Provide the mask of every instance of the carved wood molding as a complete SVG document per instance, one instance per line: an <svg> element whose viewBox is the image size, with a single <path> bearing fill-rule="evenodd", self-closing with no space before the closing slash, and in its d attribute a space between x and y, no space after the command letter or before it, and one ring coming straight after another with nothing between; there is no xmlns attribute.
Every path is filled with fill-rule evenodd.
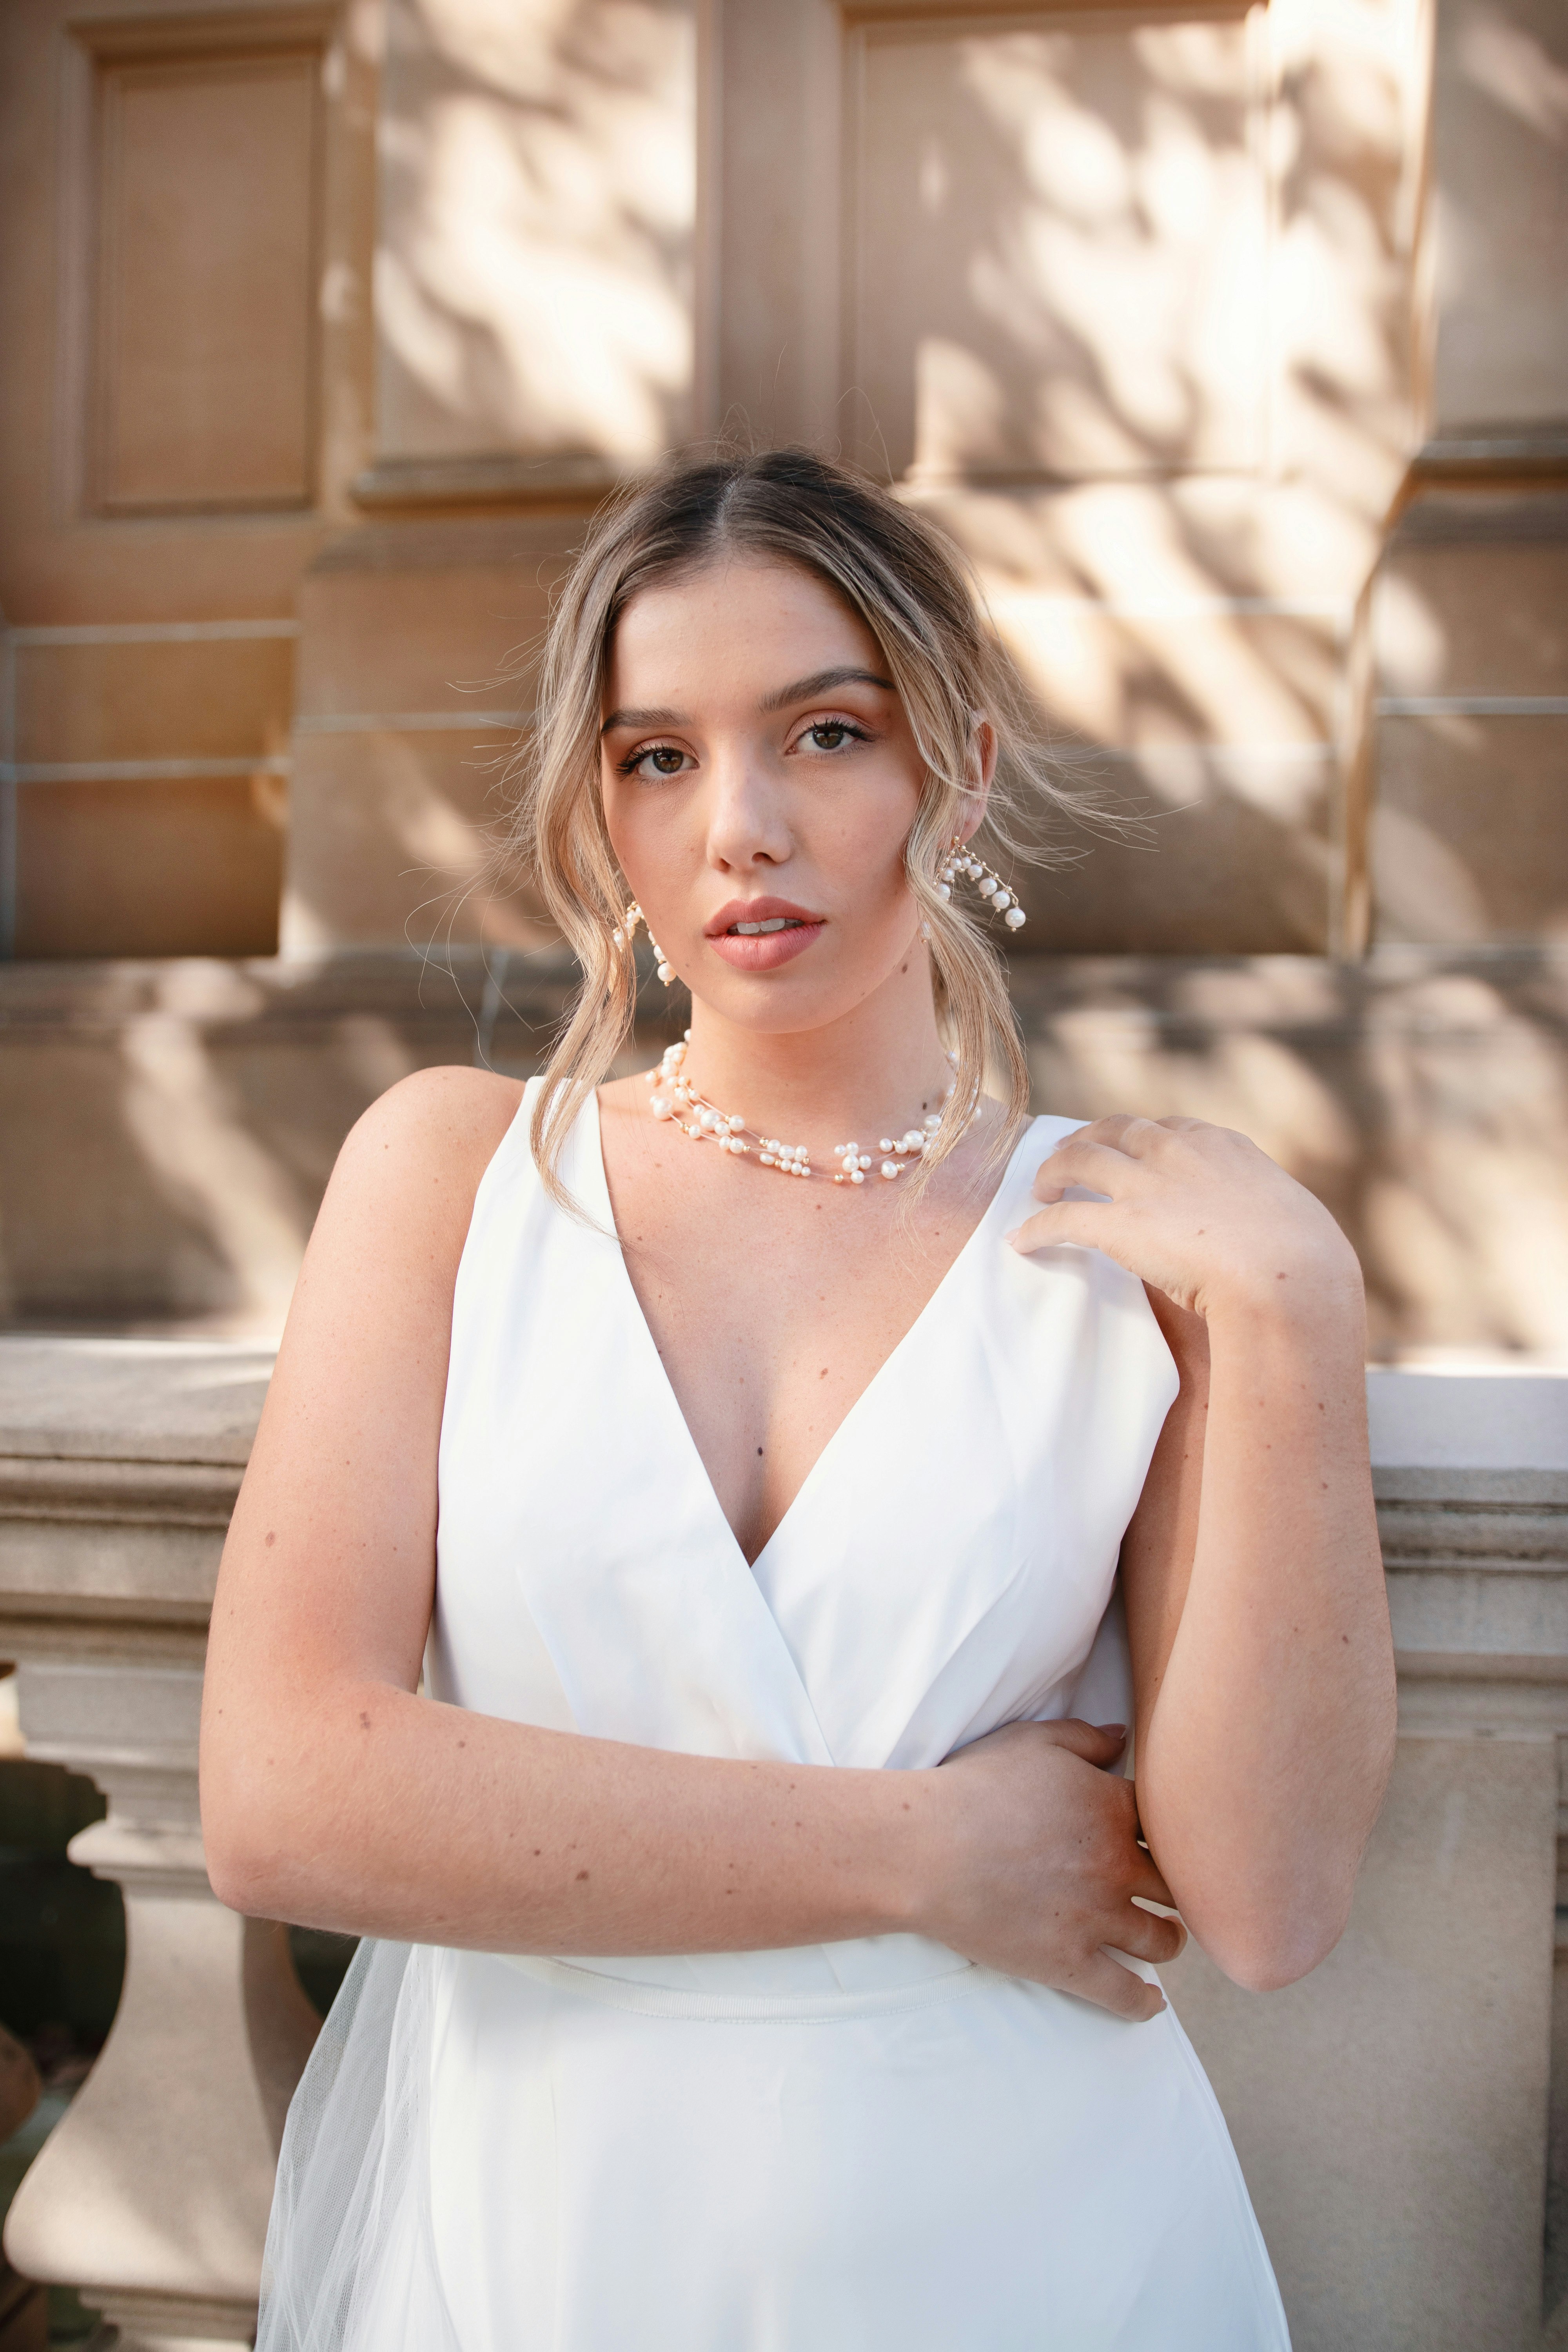
<svg viewBox="0 0 1568 2352"><path fill-rule="evenodd" d="M341 11L333 5L267 5L267 0L247 0L244 5L216 8L206 0L189 10L166 10L144 15L104 14L72 17L67 25L70 37L95 57L121 58L174 57L234 50L248 53L321 47L335 29Z"/></svg>

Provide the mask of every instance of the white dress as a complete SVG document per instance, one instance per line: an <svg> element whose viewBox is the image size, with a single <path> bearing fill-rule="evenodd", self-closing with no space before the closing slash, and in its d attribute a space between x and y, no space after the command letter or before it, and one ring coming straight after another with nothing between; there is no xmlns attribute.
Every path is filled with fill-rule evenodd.
<svg viewBox="0 0 1568 2352"><path fill-rule="evenodd" d="M1173 2012L1134 2025L1074 1998L988 1971L918 1936L892 1936L777 1951L565 1962L372 1943L363 1944L291 2109L268 2244L259 2352L1288 2352L1289 2336L1268 2258L1215 2099ZM748 1568L694 1448L616 1244L593 1102L576 1126L562 1171L589 1224L550 1203L527 1147L529 1097L480 1183L457 1282L440 1454L437 1601L426 1675L436 1697L499 1717L689 1753L827 1767L924 1768L1004 1722L1129 1712L1112 1578L1177 1375L1140 1285L1099 1253L1066 1246L1024 1259L1005 1245L1040 1160L1073 1121L1035 1120L988 1211L920 1318L854 1405L758 1560Z"/></svg>

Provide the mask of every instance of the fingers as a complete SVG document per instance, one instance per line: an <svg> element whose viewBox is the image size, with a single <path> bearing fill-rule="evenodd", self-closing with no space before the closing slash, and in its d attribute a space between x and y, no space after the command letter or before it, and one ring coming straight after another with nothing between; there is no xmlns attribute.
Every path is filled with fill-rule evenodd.
<svg viewBox="0 0 1568 2352"><path fill-rule="evenodd" d="M1177 1114L1155 1119L1142 1115L1123 1113L1109 1115L1075 1131L1066 1141L1075 1142L1082 1139L1108 1145L1127 1156L1137 1157L1159 1146L1163 1135L1183 1133L1203 1128L1212 1123Z"/></svg>
<svg viewBox="0 0 1568 2352"><path fill-rule="evenodd" d="M1173 1960L1184 1948L1188 1933L1179 1918L1168 1917L1133 1904L1117 1921L1114 1929L1114 1947L1157 1966Z"/></svg>
<svg viewBox="0 0 1568 2352"><path fill-rule="evenodd" d="M1131 1895L1174 1909L1178 1907L1165 1881L1152 1859L1141 1847L1138 1851L1138 1861L1129 1891Z"/></svg>
<svg viewBox="0 0 1568 2352"><path fill-rule="evenodd" d="M1039 1166L1033 1188L1038 1199L1058 1198L1066 1187L1073 1185L1112 1197L1123 1190L1132 1171L1130 1155L1094 1139L1089 1129L1065 1139Z"/></svg>
<svg viewBox="0 0 1568 2352"><path fill-rule="evenodd" d="M1108 1205L1096 1202L1065 1202L1052 1204L1035 1213L1007 1236L1013 1247L1024 1255L1047 1246L1070 1244L1090 1248L1105 1247L1107 1234L1117 1229L1104 1222L1110 1213Z"/></svg>
<svg viewBox="0 0 1568 2352"><path fill-rule="evenodd" d="M1101 1950L1090 1956L1068 1979L1061 1980L1058 1987L1131 2021L1148 2021L1166 2007L1161 1990Z"/></svg>
<svg viewBox="0 0 1568 2352"><path fill-rule="evenodd" d="M1095 1726L1073 1717L1029 1727L1054 1745L1064 1748L1092 1765L1104 1766L1117 1759L1126 1745L1126 1727L1120 1725Z"/></svg>

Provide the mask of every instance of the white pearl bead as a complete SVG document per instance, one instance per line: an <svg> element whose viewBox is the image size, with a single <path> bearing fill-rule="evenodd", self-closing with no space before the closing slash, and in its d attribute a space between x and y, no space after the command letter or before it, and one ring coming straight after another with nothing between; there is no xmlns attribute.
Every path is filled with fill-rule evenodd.
<svg viewBox="0 0 1568 2352"><path fill-rule="evenodd" d="M760 1154L761 1164L767 1166L773 1166L776 1164L773 1154L764 1150Z"/></svg>
<svg viewBox="0 0 1568 2352"><path fill-rule="evenodd" d="M886 1179L894 1179L900 1174L900 1169L896 1162L890 1160L885 1160L882 1164L880 1173Z"/></svg>
<svg viewBox="0 0 1568 2352"><path fill-rule="evenodd" d="M941 1122L939 1115L932 1114L926 1117L923 1123L927 1133L934 1132L940 1126Z"/></svg>
<svg viewBox="0 0 1568 2352"><path fill-rule="evenodd" d="M1016 929L1023 926L1026 920L1026 917L1023 908L1015 906L1006 912L1005 918L1005 926L1011 929Z"/></svg>
<svg viewBox="0 0 1568 2352"><path fill-rule="evenodd" d="M731 1115L727 1123L731 1133L737 1133L742 1130L745 1125L743 1118L739 1115Z"/></svg>
<svg viewBox="0 0 1568 2352"><path fill-rule="evenodd" d="M850 1180L854 1184L860 1184L864 1182L864 1174L858 1166L852 1173Z"/></svg>
<svg viewBox="0 0 1568 2352"><path fill-rule="evenodd" d="M617 949L621 949L625 943L623 931L619 929L616 929L612 934L612 943Z"/></svg>
<svg viewBox="0 0 1568 2352"><path fill-rule="evenodd" d="M937 888L937 895L944 901L951 899L952 893L950 886L943 882L939 882Z"/></svg>
<svg viewBox="0 0 1568 2352"><path fill-rule="evenodd" d="M666 1120L670 1117L672 1107L668 1097L657 1094L650 1098L649 1110L656 1120Z"/></svg>
<svg viewBox="0 0 1568 2352"><path fill-rule="evenodd" d="M674 975L672 967L666 962L661 962L657 968L657 975L660 982L668 986L673 979Z"/></svg>
<svg viewBox="0 0 1568 2352"><path fill-rule="evenodd" d="M882 1138L878 1148L884 1155L891 1153L894 1149L893 1140L889 1138Z"/></svg>

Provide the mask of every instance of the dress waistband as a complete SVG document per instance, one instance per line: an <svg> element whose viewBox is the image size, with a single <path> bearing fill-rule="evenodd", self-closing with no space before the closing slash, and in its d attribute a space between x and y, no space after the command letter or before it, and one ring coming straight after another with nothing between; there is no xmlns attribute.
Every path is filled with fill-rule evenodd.
<svg viewBox="0 0 1568 2352"><path fill-rule="evenodd" d="M504 1955L509 1965L538 1981L622 2011L644 2015L702 2021L783 2021L817 2023L914 2010L962 1997L989 1984L1009 1981L994 1971L967 1961L948 1971L912 1981L856 1990L828 1988L792 1994L726 1995L701 1988L662 1985L586 1968L580 1964L539 1956Z"/></svg>

